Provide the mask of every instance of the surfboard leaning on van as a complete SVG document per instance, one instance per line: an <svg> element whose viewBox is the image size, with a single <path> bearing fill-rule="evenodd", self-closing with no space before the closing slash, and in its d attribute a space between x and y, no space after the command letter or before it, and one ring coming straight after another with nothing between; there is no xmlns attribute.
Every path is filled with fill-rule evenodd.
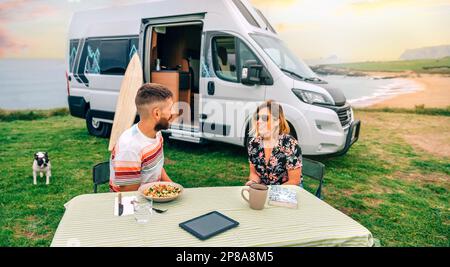
<svg viewBox="0 0 450 267"><path fill-rule="evenodd" d="M264 15L246 0L166 0L78 12L74 14L70 24L67 54L67 85L69 108L72 116L84 118L90 135L106 137L110 135L120 86L128 63L134 54L138 53L142 63L144 82L153 82L166 85L173 93L175 102L179 102L176 108L182 110L182 116L165 132L170 138L198 143L210 140L245 146L252 114L261 102L272 99L282 104L292 135L297 138L304 155L344 155L359 136L360 122L354 118L353 111L344 94L319 77L302 61L295 56L280 39Z"/></svg>

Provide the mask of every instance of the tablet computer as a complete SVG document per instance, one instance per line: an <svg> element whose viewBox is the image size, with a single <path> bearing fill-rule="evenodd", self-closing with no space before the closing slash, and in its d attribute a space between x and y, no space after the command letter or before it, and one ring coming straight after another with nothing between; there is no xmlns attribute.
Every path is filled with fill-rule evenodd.
<svg viewBox="0 0 450 267"><path fill-rule="evenodd" d="M202 240L205 240L213 236L235 227L240 224L236 221L216 211L212 212L208 213L179 224L179 226L193 235Z"/></svg>

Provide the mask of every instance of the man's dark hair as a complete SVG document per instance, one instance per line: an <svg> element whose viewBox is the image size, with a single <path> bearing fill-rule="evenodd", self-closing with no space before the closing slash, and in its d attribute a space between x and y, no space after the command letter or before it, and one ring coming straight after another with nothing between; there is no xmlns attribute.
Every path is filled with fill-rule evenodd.
<svg viewBox="0 0 450 267"><path fill-rule="evenodd" d="M143 85L138 91L135 99L135 103L137 108L138 113L141 117L143 114L143 107L150 104L157 102L161 102L173 97L172 92L168 88L163 85L155 83L147 83Z"/></svg>

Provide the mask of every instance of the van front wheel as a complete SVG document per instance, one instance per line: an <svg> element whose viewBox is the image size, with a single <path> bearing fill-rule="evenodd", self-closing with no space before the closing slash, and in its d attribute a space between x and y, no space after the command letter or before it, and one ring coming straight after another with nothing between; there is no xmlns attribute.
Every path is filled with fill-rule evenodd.
<svg viewBox="0 0 450 267"><path fill-rule="evenodd" d="M293 126L289 121L288 123L290 130L289 135L291 135L293 137L297 140L298 140L297 134L294 127Z"/></svg>
<svg viewBox="0 0 450 267"><path fill-rule="evenodd" d="M90 109L89 109L86 114L86 124L89 134L100 137L109 137L111 133L112 124L111 126L111 124L99 121L94 118Z"/></svg>

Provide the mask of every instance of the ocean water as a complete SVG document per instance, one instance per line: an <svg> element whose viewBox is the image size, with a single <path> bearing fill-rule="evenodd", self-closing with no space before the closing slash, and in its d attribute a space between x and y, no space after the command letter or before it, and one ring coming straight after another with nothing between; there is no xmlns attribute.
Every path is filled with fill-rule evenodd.
<svg viewBox="0 0 450 267"><path fill-rule="evenodd" d="M64 60L50 59L5 59L0 61L0 108L9 110L24 109L43 109L63 107L68 107Z"/></svg>
<svg viewBox="0 0 450 267"><path fill-rule="evenodd" d="M366 107L392 97L398 95L423 90L421 85L411 80L402 78L382 79L378 77L362 76L364 77L355 77L336 75L329 75L325 76L320 76L331 85L342 90L347 99L353 107Z"/></svg>
<svg viewBox="0 0 450 267"><path fill-rule="evenodd" d="M42 59L5 59L0 61L0 108L9 110L32 109L45 109L52 108L67 107L67 95L64 60ZM396 79L375 79L372 77L351 77L335 75L321 76L333 86L342 90L351 104L356 107L362 107L367 106L393 96L414 91L421 90L420 86L411 80L395 78Z"/></svg>

